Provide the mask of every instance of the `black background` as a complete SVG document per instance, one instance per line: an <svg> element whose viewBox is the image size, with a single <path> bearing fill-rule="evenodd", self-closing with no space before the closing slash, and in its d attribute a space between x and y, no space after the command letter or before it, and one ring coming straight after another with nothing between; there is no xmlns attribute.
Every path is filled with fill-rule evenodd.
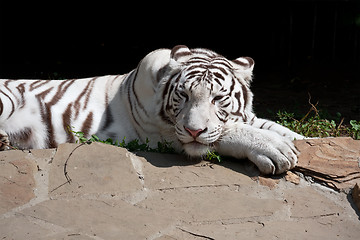
<svg viewBox="0 0 360 240"><path fill-rule="evenodd" d="M159 2L101 2L58 1L22 3L2 1L0 9L1 19L0 78L62 79L126 73L136 67L138 63L147 53L158 48L171 48L178 44L184 44L191 48L200 47L211 49L231 59L241 56L251 56L255 61L255 89L260 86L269 87L275 81L278 87L304 92L303 101L307 102L307 92L312 92L319 100L330 89L341 93L337 95L343 107L351 102L359 105L356 95L360 95L360 89L353 89L359 86L360 76L360 1L340 1L240 1L236 2L217 1L197 2L175 1ZM350 115L358 118L360 110L356 106L348 109ZM349 94L354 96L346 102L341 101ZM322 91L325 83L328 90Z"/></svg>

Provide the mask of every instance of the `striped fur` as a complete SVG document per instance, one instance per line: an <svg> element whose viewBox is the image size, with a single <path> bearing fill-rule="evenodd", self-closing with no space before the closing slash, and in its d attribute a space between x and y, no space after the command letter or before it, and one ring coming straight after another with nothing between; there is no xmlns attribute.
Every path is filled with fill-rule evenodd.
<svg viewBox="0 0 360 240"><path fill-rule="evenodd" d="M271 121L257 118L252 111L253 94L250 90L254 62L251 58L243 57L231 61L212 51L205 49L190 49L179 44L172 49L161 49L151 52L139 63L138 67L128 74L81 79L63 80L0 80L0 144L2 149L6 149L9 144L23 149L30 148L49 148L65 142L74 142L75 138L69 128L84 132L87 138L93 134L103 139L109 138L122 140L125 136L128 141L139 138L144 143L147 137L152 145L164 140L172 142L177 151L186 153L191 156L201 156L209 150L215 150L222 154L240 158L247 157L257 165L262 173L280 173L295 166L297 153L291 141L301 136Z"/></svg>

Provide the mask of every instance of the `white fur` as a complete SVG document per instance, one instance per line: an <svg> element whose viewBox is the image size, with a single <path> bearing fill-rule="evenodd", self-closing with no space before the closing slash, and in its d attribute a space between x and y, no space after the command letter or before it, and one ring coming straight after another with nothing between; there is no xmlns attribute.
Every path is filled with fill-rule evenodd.
<svg viewBox="0 0 360 240"><path fill-rule="evenodd" d="M230 112L240 108L242 116L248 121L239 120L239 115L230 115L225 123L216 116L223 107L219 102L215 100L222 88L229 89L232 78L227 75L223 86L214 86L211 92L205 84L201 84L186 93L190 100L179 103L181 106L177 113L166 112L167 121L161 114L164 110L163 103L172 96L164 95L163 91L167 87L171 76L179 76L179 82L186 88L190 87L186 79L186 62L194 56L201 56L205 53L216 54L205 49L190 50L184 46L180 46L177 51L166 49L159 49L148 54L141 62L138 67L127 75L107 76L96 78L79 79L66 87L69 82L61 81L51 81L35 89L31 89L31 84L38 83L33 80L19 80L13 81L1 80L0 85L0 100L2 101L3 111L0 117L0 141L5 144L0 145L1 150L8 141L6 134L10 136L11 144L21 148L45 148L50 146L50 139L55 145L68 141L69 133L64 118L75 131L87 131L87 137L94 134L103 139L110 137L121 141L125 136L127 141L139 138L143 143L148 137L151 146L155 147L158 141L170 141L178 152L184 151L191 156L201 156L209 150L215 150L221 154L241 158L247 158L256 164L260 171L266 174L276 174L281 173L295 166L297 161L297 152L292 142L294 138L299 139L303 137L271 121L256 118L252 111L252 96L251 92L244 93L242 86L249 87L251 80L253 66L253 60L249 58L239 58L233 62L229 61L237 79L235 91L242 96L248 96L248 99L242 98L238 101L234 101L232 93L228 93L231 104L222 103L227 106L226 111ZM185 129L204 130L200 135L195 138ZM43 114L46 104L50 105L52 115L44 118ZM90 127L84 129L84 121L92 116ZM21 137L21 133L26 131L32 132L30 136L26 138ZM52 89L39 101L38 96L48 89ZM24 95L18 90L20 85L24 87ZM65 90L59 99L54 99L62 90ZM71 109L70 118L63 114ZM52 127L47 126L47 119L51 119ZM219 74L216 69L206 74ZM91 92L85 88L89 85L93 86ZM16 110L11 114L13 104ZM81 101L76 102L77 97ZM41 84L46 82L37 82Z"/></svg>

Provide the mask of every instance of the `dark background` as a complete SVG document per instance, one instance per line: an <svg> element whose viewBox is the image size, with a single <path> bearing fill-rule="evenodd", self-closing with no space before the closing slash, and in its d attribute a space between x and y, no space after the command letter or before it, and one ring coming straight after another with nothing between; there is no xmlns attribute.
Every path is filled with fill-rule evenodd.
<svg viewBox="0 0 360 240"><path fill-rule="evenodd" d="M191 48L198 47L209 48L231 59L241 56L251 56L255 61L253 89L255 95L254 108L261 115L273 118L277 110L285 109L303 114L309 109L309 94L313 104L319 102L318 107L335 117L338 111L347 119L360 119L360 1L335 1L266 1L232 1L200 2L170 1L159 4L152 2L84 2L49 1L49 3L14 3L3 1L0 6L0 41L0 78L60 79L87 77L110 74L122 74L131 71L147 53L158 48L171 48L178 44L185 44Z"/></svg>

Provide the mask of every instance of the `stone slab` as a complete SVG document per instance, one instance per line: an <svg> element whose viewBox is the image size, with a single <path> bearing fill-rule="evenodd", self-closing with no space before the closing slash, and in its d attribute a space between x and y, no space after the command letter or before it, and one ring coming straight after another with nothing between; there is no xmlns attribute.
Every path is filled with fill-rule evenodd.
<svg viewBox="0 0 360 240"><path fill-rule="evenodd" d="M48 161L50 161L55 150L47 149L45 150L21 151L5 151L0 153L0 214L4 213L9 210L27 203L31 200L36 197L38 176L47 175L46 171L42 172L43 165L46 165Z"/></svg>
<svg viewBox="0 0 360 240"><path fill-rule="evenodd" d="M106 198L102 199L100 197L96 199L83 199L79 198L56 200L50 200L40 203L36 206L26 209L20 212L23 216L41 221L40 225L52 234L51 229L57 229L56 233L58 237L67 237L71 232L74 237L80 236L101 239L144 239L157 233L158 229L171 223L172 220L170 216L160 215L154 211L150 211L146 209L136 207L124 201L116 199L115 200Z"/></svg>
<svg viewBox="0 0 360 240"><path fill-rule="evenodd" d="M11 209L24 204L28 202L35 197L34 193L35 183L34 175L34 171L36 171L36 166L34 162L30 161L26 158L27 153L24 153L20 151L9 151L5 153L7 154L2 154L0 158L0 213L4 213Z"/></svg>
<svg viewBox="0 0 360 240"><path fill-rule="evenodd" d="M0 163L1 191L0 200L0 239L93 239L97 240L110 239L155 239L159 240L178 239L333 239L357 239L360 235L359 213L348 194L313 184L291 174L273 177L259 176L257 170L247 160L226 161L215 163L194 161L179 155L148 153L130 153L124 149L97 143L89 145L67 144L60 145L57 149L0 152ZM310 146L304 139L303 146ZM67 182L66 174L71 181Z"/></svg>
<svg viewBox="0 0 360 240"><path fill-rule="evenodd" d="M344 190L352 188L356 183L360 183L360 140L354 140L349 137L342 137L340 138L332 138L310 139L295 141L295 144L301 153L299 157L299 161L296 170L306 175L323 184L336 190Z"/></svg>
<svg viewBox="0 0 360 240"><path fill-rule="evenodd" d="M120 193L128 194L140 190L142 187L137 174L133 167L129 152L125 149L104 144L98 143L94 143L90 145L86 144L79 145L75 144L63 144L59 146L52 162L50 170L49 192L51 197L55 198L71 196L80 196L84 194L92 194L97 195L101 194L114 195Z"/></svg>

